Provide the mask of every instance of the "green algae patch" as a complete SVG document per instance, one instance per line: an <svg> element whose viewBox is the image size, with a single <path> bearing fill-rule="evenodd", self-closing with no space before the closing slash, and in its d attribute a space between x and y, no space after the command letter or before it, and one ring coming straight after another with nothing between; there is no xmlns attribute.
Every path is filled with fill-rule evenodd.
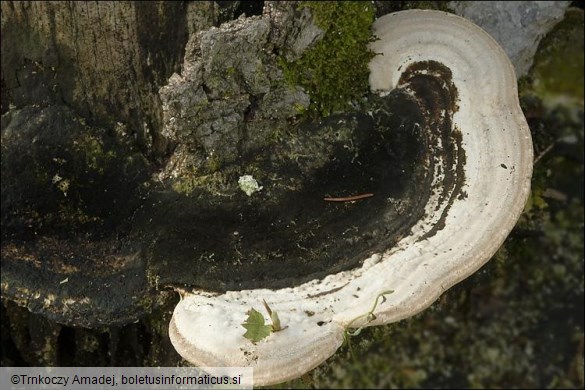
<svg viewBox="0 0 585 390"><path fill-rule="evenodd" d="M350 103L357 101L368 92L368 63L376 55L368 49L368 43L373 40L371 29L375 13L375 9L371 3L363 2L301 2L299 8L308 8L311 12L315 22L325 33L324 37L312 48L307 51L297 60L290 63L281 58L280 64L284 71L284 78L289 85L300 85L309 93L311 100L309 111L326 116L337 111L346 111L351 107Z"/></svg>

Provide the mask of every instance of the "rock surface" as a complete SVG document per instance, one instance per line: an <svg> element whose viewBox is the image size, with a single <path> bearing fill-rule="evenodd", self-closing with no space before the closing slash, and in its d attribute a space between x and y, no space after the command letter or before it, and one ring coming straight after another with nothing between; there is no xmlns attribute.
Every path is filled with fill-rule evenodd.
<svg viewBox="0 0 585 390"><path fill-rule="evenodd" d="M471 20L492 35L505 50L515 67L516 73L518 78L526 74L530 68L540 40L562 19L566 10L570 6L571 1L544 1L522 2L518 1L504 2L480 1L453 1L448 4L457 14Z"/></svg>

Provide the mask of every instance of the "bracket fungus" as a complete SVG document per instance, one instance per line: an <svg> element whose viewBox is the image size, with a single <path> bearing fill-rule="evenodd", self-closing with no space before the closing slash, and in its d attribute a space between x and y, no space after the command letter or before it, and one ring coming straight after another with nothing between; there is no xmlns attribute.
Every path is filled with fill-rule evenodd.
<svg viewBox="0 0 585 390"><path fill-rule="evenodd" d="M392 112L385 121L412 111L415 119L409 124L404 119L396 123L394 131L415 133L424 146L418 150L416 164L422 171L410 179L425 181L428 187L421 213L398 210L416 217L415 221L391 240L375 246L376 233L371 241L372 250L345 254L359 259L355 266L340 271L334 267L329 275L278 288L245 288L238 291L210 292L199 290L185 292L172 317L169 334L176 349L185 359L198 366L253 366L255 385L269 385L297 377L320 364L342 344L345 328L385 324L412 316L427 307L449 288L475 272L492 257L514 226L522 211L529 192L532 169L532 143L528 127L519 105L514 69L505 53L492 37L471 22L458 16L436 11L410 10L387 15L374 22L374 33L378 39L370 45L378 55L370 62L372 98L389 99ZM287 328L256 343L244 338L242 324L249 308L261 306L264 300L279 314L281 322ZM378 194L355 204L378 201L381 207L400 209L389 194ZM364 316L380 294L389 290L395 291L379 302L373 316ZM367 218L384 220L384 209Z"/></svg>

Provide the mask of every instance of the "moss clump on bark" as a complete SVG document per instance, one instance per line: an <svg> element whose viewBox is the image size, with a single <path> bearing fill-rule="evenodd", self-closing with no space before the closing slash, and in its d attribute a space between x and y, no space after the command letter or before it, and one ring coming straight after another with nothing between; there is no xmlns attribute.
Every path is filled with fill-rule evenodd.
<svg viewBox="0 0 585 390"><path fill-rule="evenodd" d="M563 20L542 41L539 47L539 52L535 55L533 68L531 74L533 80L533 90L544 100L552 100L556 102L560 100L569 100L575 102L578 106L583 107L584 85L584 41L582 37L584 32L583 11L576 9L570 9Z"/></svg>
<svg viewBox="0 0 585 390"><path fill-rule="evenodd" d="M368 49L368 43L373 40L371 28L376 10L370 2L327 2L300 2L299 9L308 8L311 12L316 25L325 31L324 37L312 48L304 53L302 57L290 63L281 58L280 64L284 71L285 80L292 85L300 85L312 96L309 111L325 116L337 111L347 111L350 103L355 102L368 91L368 64L375 54Z"/></svg>

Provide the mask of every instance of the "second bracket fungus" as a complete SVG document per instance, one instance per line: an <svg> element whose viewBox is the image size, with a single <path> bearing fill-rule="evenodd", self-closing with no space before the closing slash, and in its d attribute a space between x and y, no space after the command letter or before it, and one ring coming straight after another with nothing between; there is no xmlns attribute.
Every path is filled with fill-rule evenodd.
<svg viewBox="0 0 585 390"><path fill-rule="evenodd" d="M394 187L410 188L404 176L384 176L384 172L395 169L392 164L374 165L386 182L373 189L364 187L355 190L376 193L373 197L352 203L323 202L323 209L337 207L339 212L353 208L376 208L376 213L367 214L368 221L386 222L395 235L387 240L379 227L368 233L368 248L357 250L351 245L335 255L356 260L349 266L331 265L329 274L286 284L286 276L277 284L264 283L256 288L227 288L223 291L188 290L175 308L169 331L174 346L185 359L198 366L253 366L255 385L269 385L297 377L320 364L341 346L346 328L384 324L407 318L426 308L449 288L478 270L496 252L516 223L529 193L533 159L530 132L519 105L514 70L507 56L493 38L468 20L444 12L412 10L387 15L374 22L374 33L378 39L370 47L378 54L370 63L371 100L380 100L379 107L371 113L378 131L385 126L391 129L379 133L382 139L402 141L402 145L387 148L390 157L412 147L406 140L415 140L423 145L410 151L414 157L407 166L413 168L409 180L423 183L425 188L414 191L421 196L410 205L398 200ZM254 343L243 336L243 324L249 309L261 307L264 300L277 312L284 329ZM411 216L400 221L405 228L391 227L389 212L396 216ZM378 302L372 317L366 315L381 294L394 290ZM350 218L335 222L349 224L363 214L350 214ZM344 241L345 230L340 233L327 239ZM409 134L403 138L386 137L387 134ZM357 148L360 159L368 153ZM404 191L411 199L414 192Z"/></svg>

